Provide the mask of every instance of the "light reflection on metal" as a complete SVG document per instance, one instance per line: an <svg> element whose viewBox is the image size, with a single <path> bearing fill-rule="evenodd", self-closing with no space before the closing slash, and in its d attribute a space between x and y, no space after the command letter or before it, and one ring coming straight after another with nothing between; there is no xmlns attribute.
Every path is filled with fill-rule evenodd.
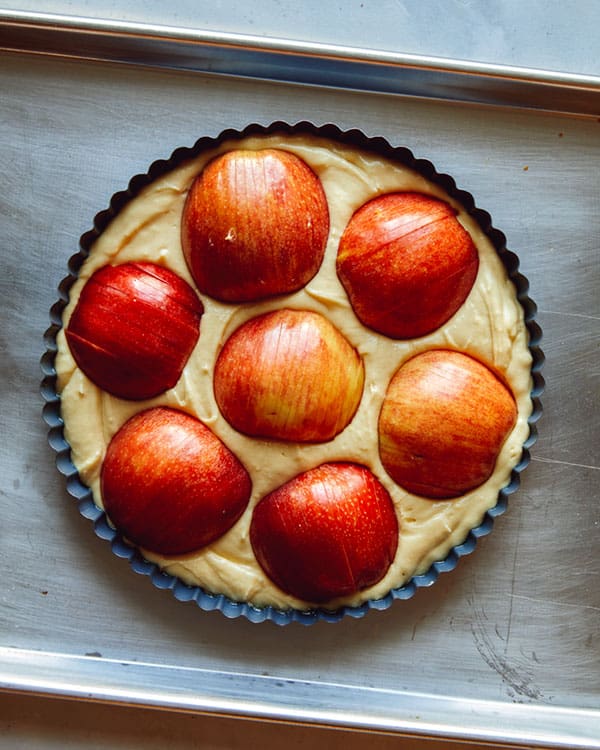
<svg viewBox="0 0 600 750"><path fill-rule="evenodd" d="M496 106L506 106L596 117L600 115L600 77L422 56L327 44L159 25L0 9L0 49L11 51L184 70L209 74L234 76L291 83Z"/></svg>

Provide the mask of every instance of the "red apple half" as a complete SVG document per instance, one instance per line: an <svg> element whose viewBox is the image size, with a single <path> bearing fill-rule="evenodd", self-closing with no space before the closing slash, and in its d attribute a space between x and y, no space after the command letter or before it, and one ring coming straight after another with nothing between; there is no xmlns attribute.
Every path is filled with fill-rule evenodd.
<svg viewBox="0 0 600 750"><path fill-rule="evenodd" d="M186 281L168 269L149 262L130 262L115 266L107 265L96 271L85 284L65 332L71 352L78 366L97 386L117 397L133 400L142 400L158 395L176 384L198 339L203 306L196 294Z"/></svg>
<svg viewBox="0 0 600 750"><path fill-rule="evenodd" d="M251 436L302 442L320 442L330 440L348 425L358 407L364 383L364 367L360 355L336 327L324 317L316 312L284 308L255 317L238 328L225 343L217 359L214 376L215 398L224 417L238 431Z"/></svg>
<svg viewBox="0 0 600 750"><path fill-rule="evenodd" d="M328 463L301 474L262 499L255 508L251 524L250 539L256 558L268 577L284 591L305 601L319 603L357 592L378 582L386 573L395 556L398 542L398 523L392 501L386 489L366 467L350 463Z"/></svg>
<svg viewBox="0 0 600 750"><path fill-rule="evenodd" d="M305 162L290 152L276 149L236 150L225 153L209 163L193 183L185 203L182 219L182 245L189 268L200 291L224 302L249 302L298 290L313 277L321 265L329 230L329 215L327 201L319 178Z"/></svg>
<svg viewBox="0 0 600 750"><path fill-rule="evenodd" d="M476 248L470 236L458 221L453 208L445 202L419 193L409 192L387 194L373 199L364 205L353 215L340 240L337 259L337 271L356 315L365 326L394 339L403 339L419 337L434 331L446 322L463 304L471 289L477 274L479 260Z"/></svg>
<svg viewBox="0 0 600 750"><path fill-rule="evenodd" d="M106 513L119 531L137 546L162 555L182 555L195 551L220 537L238 520L248 503L251 490L251 481L246 470L236 457L213 432L195 417L167 407L156 407L139 413L126 422L110 441L101 470L101 491Z"/></svg>
<svg viewBox="0 0 600 750"><path fill-rule="evenodd" d="M517 418L516 404L512 394L502 381L485 365L472 357L459 352L447 350L430 350L412 358L402 365L390 382L379 417L379 443L381 460L386 470L395 482L411 493L433 499L457 497L481 485L493 472L498 455Z"/></svg>

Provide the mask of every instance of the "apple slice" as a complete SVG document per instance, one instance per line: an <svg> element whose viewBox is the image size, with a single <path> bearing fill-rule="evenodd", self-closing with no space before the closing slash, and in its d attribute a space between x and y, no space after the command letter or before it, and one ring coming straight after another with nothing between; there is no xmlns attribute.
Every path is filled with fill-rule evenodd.
<svg viewBox="0 0 600 750"><path fill-rule="evenodd" d="M337 271L356 315L365 326L394 339L417 338L432 332L449 320L465 301L476 278L479 260L476 248L470 236L458 221L453 208L445 202L419 193L408 192L387 194L373 199L355 212L341 237L337 258Z"/></svg>
<svg viewBox="0 0 600 750"><path fill-rule="evenodd" d="M158 395L176 384L198 339L203 306L196 294L186 281L168 269L149 262L130 262L115 266L107 265L96 271L85 284L65 332L71 352L78 366L97 386L117 397L132 400L144 400Z"/></svg>
<svg viewBox="0 0 600 750"><path fill-rule="evenodd" d="M225 343L217 359L214 376L215 398L224 417L238 431L251 436L302 442L327 442L344 429L353 417L361 398L364 381L364 367L360 355L336 327L324 317L316 312L284 308L255 317L238 328Z"/></svg>
<svg viewBox="0 0 600 750"><path fill-rule="evenodd" d="M517 409L513 395L502 381L486 366L471 356L451 350L430 350L412 358L402 365L390 382L379 417L379 432L380 456L385 469L396 483L411 493L433 499L453 498L468 492L485 482L493 472L498 455L517 418Z"/></svg>
<svg viewBox="0 0 600 750"><path fill-rule="evenodd" d="M398 522L392 501L386 489L366 467L350 463L328 463L300 474L262 499L254 509L250 532L251 542L256 558L268 577L285 592L308 602L320 603L357 592L378 582L386 573L395 556L398 542Z"/></svg>
<svg viewBox="0 0 600 750"><path fill-rule="evenodd" d="M107 515L118 530L137 546L162 555L183 555L198 550L223 535L240 517L247 505L251 491L251 480L245 468L236 457L213 432L195 417L168 407L156 407L139 413L125 423L110 441L101 469L101 493Z"/></svg>
<svg viewBox="0 0 600 750"><path fill-rule="evenodd" d="M217 157L207 165L191 186L184 208L182 219L182 246L189 268L200 291L223 302L243 302L254 301L298 290L314 276L321 265L329 232L329 215L327 202L320 179L303 160L289 152L276 149L234 150Z"/></svg>

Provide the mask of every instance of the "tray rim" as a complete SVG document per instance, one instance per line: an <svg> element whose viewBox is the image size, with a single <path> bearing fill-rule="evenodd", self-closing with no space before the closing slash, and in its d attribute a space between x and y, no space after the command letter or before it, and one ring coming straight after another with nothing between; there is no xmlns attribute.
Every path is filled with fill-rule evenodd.
<svg viewBox="0 0 600 750"><path fill-rule="evenodd" d="M0 51L182 70L212 75L222 75L384 94L549 112L582 117L600 118L600 76L478 62L289 39L129 21L117 21L81 16L5 9L0 7Z"/></svg>
<svg viewBox="0 0 600 750"><path fill-rule="evenodd" d="M104 658L93 655L82 656L0 646L0 691L182 712L343 729L353 731L386 733L427 739L501 743L508 746L554 748L600 748L600 713L592 709L475 699L262 675ZM351 705L340 707L335 698L342 690L351 697ZM277 700L273 698L273 684L279 688Z"/></svg>

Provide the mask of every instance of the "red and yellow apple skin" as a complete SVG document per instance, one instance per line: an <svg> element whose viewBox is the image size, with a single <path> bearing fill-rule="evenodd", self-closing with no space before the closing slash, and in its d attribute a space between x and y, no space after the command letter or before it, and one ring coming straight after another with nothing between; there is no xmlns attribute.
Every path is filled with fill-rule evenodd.
<svg viewBox="0 0 600 750"><path fill-rule="evenodd" d="M87 280L64 333L76 364L93 383L114 396L131 400L144 400L158 395L176 384L199 337L201 318L204 310L202 302L187 282L172 271L150 262L131 262L113 266L103 266Z"/></svg>
<svg viewBox="0 0 600 750"><path fill-rule="evenodd" d="M358 408L364 386L364 367L360 355L336 327L324 317L316 312L283 308L254 318L240 326L225 343L217 359L214 375L214 392L217 403L224 417L236 430L250 436L301 442L323 442L331 439L345 428Z"/></svg>
<svg viewBox="0 0 600 750"><path fill-rule="evenodd" d="M398 543L398 522L392 501L387 491L370 470L357 464L340 462L324 464L299 475L266 496L255 506L250 531L251 543L257 560L268 577L282 590L302 600L319 604L354 593L375 584L385 575L395 556Z"/></svg>
<svg viewBox="0 0 600 750"><path fill-rule="evenodd" d="M379 417L379 450L383 466L396 483L413 494L432 499L455 498L477 488L491 476L501 449L516 422L517 410L513 395L504 383L485 365L469 355L449 350L429 350L410 359L401 366L390 382Z"/></svg>
<svg viewBox="0 0 600 750"><path fill-rule="evenodd" d="M124 537L141 548L163 555L184 555L196 551L222 536L239 518L248 504L251 492L251 480L245 468L237 458L213 432L195 417L168 407L157 407L140 412L125 423L109 443L101 471L101 491L105 510L111 521Z"/></svg>
<svg viewBox="0 0 600 750"><path fill-rule="evenodd" d="M234 150L217 157L207 165L192 185L185 203L182 219L182 244L185 257L193 277L200 291L223 302L232 303L255 301L299 290L316 274L322 262L329 231L329 209L323 188L318 177L304 161L292 153L277 149Z"/></svg>
<svg viewBox="0 0 600 750"><path fill-rule="evenodd" d="M407 192L386 194L370 200L355 212L343 233L339 245L337 259L337 273L357 316L365 326L394 339L404 339L421 337L437 329L449 320L465 301L476 279L479 263L477 250L470 236L458 221L453 208L443 201L419 193Z"/></svg>

